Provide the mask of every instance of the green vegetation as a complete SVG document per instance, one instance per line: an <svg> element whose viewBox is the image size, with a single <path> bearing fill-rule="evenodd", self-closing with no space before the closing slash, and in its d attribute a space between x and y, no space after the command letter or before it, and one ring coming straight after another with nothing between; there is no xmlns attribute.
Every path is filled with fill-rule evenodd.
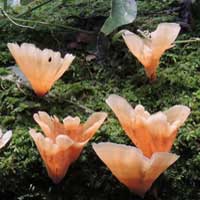
<svg viewBox="0 0 200 200"><path fill-rule="evenodd" d="M48 95L42 98L36 97L32 90L14 82L0 79L0 125L4 130L13 129L13 137L9 145L0 151L0 199L5 200L11 199L22 200L28 199L61 200L67 199L80 200L135 200L139 199L117 180L95 154L91 146L92 142L112 141L117 143L132 144L121 128L117 119L105 102L108 95L114 93L124 97L133 105L143 104L148 111L153 112L166 109L176 104L184 104L191 108L192 112L186 124L180 130L172 151L181 156L178 161L165 172L155 183L152 188L146 195L145 199L174 200L200 200L200 192L199 188L200 180L200 58L200 43L188 43L178 44L172 49L168 50L162 58L158 73L157 82L149 83L146 77L142 66L132 55L122 41L111 43L111 38L101 38L96 42L97 35L74 31L66 27L69 26L94 32L99 29L109 14L110 5L108 0L90 0L62 1L58 0L49 3L31 12L26 11L26 6L13 10L11 14L16 16L20 13L26 13L19 18L29 20L29 22L18 21L18 23L33 27L33 29L19 27L12 24L4 18L0 17L0 77L10 73L7 67L15 63L6 46L7 42L31 42L42 48L46 47L61 51L62 53L71 52L77 56L70 69L54 86ZM91 111L106 111L109 115L108 119L86 147L78 160L72 165L63 181L55 186L48 177L43 163L33 141L28 133L29 128L39 128L32 118L33 114L40 110L46 111L50 114L54 114L62 118L68 115L78 116L84 121L90 115ZM133 31L149 29L154 30L158 23L179 21L177 12L165 12L179 5L177 0L164 1L156 0L147 1L138 0L138 15L134 23L125 27ZM200 22L195 18L192 32L184 32L179 36L178 40L185 40L199 36L200 28ZM99 52L97 60L86 61L86 56L96 51L97 48ZM31 21L48 22L48 25L37 23Z"/></svg>

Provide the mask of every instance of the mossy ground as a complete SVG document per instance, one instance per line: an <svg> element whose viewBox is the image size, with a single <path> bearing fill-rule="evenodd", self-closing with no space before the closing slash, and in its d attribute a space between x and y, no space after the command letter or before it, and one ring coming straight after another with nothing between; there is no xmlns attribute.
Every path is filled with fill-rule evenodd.
<svg viewBox="0 0 200 200"><path fill-rule="evenodd" d="M145 199L196 200L200 199L200 86L200 43L177 44L173 49L168 50L162 58L158 72L158 80L150 84L146 78L142 65L131 55L123 42L119 41L109 45L109 49L104 60L86 62L85 57L88 53L88 44L82 44L79 49L72 50L66 49L67 41L66 37L72 33L52 28L38 27L34 30L23 29L12 25L5 25L1 30L0 75L8 73L6 66L12 65L14 61L9 54L6 43L14 41L21 42L30 42L64 52L70 50L77 56L70 69L54 86L48 95L39 99L30 89L5 80L0 80L0 126L4 129L13 129L13 137L9 145L0 151L0 200L13 199L23 200L28 199L55 199L62 200L66 199L81 200L132 200L140 199L121 184L117 180L95 154L91 146L91 142L111 141L117 143L131 144L113 113L104 101L110 94L114 93L124 97L133 105L142 104L148 111L153 112L166 109L176 104L184 104L191 108L192 112L186 124L180 130L172 151L180 156L179 160L164 173L155 183L152 188L146 195ZM43 163L33 141L28 133L29 128L38 128L32 117L34 113L40 110L46 111L50 114L55 114L61 119L67 115L78 116L84 121L94 111L108 111L109 117L98 132L84 149L80 157L70 168L63 181L55 186L48 177ZM138 5L138 16L134 24L125 27L132 30L141 29L154 30L158 23L168 21L178 21L177 13L168 13L163 11L177 6L178 2L174 0L166 1L145 1L139 0ZM48 5L36 11L29 17L34 20L43 13L52 13L42 17L54 22L65 22L63 16L77 14L78 11L82 17L108 15L109 5L107 0L92 1L77 6L71 3L70 7L59 6L60 1ZM195 21L193 31L184 33L179 36L179 40L198 37L200 32L200 21Z"/></svg>

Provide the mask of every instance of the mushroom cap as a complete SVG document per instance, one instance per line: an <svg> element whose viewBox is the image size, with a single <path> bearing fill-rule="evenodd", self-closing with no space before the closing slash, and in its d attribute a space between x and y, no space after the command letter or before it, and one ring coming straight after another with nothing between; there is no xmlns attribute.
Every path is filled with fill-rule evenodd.
<svg viewBox="0 0 200 200"><path fill-rule="evenodd" d="M48 137L44 137L41 133L36 133L35 129L31 129L29 132L34 141L43 160L47 169L49 177L53 180L54 183L59 183L65 175L70 165L74 160L74 157L78 157L82 149L75 144L74 143L68 136L64 135L58 135L54 141Z"/></svg>
<svg viewBox="0 0 200 200"><path fill-rule="evenodd" d="M50 89L55 82L57 80L58 80L69 67L75 57L71 54L66 54L64 58L61 58L61 56L60 52L55 52L49 49L39 50L41 49L37 48L34 44L23 43L20 47L18 44L14 43L8 43L7 45L11 53L15 59L20 69L29 81L33 89L38 96L42 96L46 94Z"/></svg>
<svg viewBox="0 0 200 200"><path fill-rule="evenodd" d="M186 106L180 105L176 105L164 112L158 112L152 115L144 109L143 105L138 105L133 109L131 105L123 98L114 94L109 96L106 102L114 112L120 122L121 125L126 133L132 141L137 147L141 149L145 156L150 157L156 152L166 152L170 151L176 137L178 130L184 123L188 117L190 113L190 109Z"/></svg>
<svg viewBox="0 0 200 200"><path fill-rule="evenodd" d="M131 146L118 144L108 142L104 142L106 143L93 144L93 148L99 157L106 165L111 171L116 178L130 189L140 196L143 197L146 192L151 186L152 184L159 176L162 173L180 157L175 154L163 152L154 153L150 159L144 156L141 151L137 148Z"/></svg>
<svg viewBox="0 0 200 200"><path fill-rule="evenodd" d="M61 134L66 135L76 142L79 143L87 143L89 139L93 136L100 127L105 120L107 116L107 113L103 112L97 112L92 114L84 124L80 124L80 118L78 117L67 116L63 121L63 123L62 124L56 116L49 116L46 112L40 111L39 112L34 114L33 118L39 125L43 131L46 136L54 140L56 136Z"/></svg>
<svg viewBox="0 0 200 200"><path fill-rule="evenodd" d="M152 80L156 78L156 70L159 64L162 54L168 49L174 46L171 44L174 42L178 35L180 31L180 25L175 23L161 23L154 32L150 33L150 37L148 38L142 38L135 34L127 30L123 32L122 36L126 44L133 55L144 65L146 74L147 74L148 78L152 79Z"/></svg>
<svg viewBox="0 0 200 200"><path fill-rule="evenodd" d="M82 150L85 144L87 143L100 127L106 118L108 114L101 112L93 113L88 119L85 124L80 124L80 120L78 117L74 117L68 116L63 120L63 124L59 122L58 118L55 116L51 117L45 112L39 112L33 116L35 121L39 124L45 135L45 136L40 133L36 133L35 129L31 129L29 132L33 139L44 162L48 172L49 177L56 183L60 182L65 175L71 163L75 161L79 157Z"/></svg>
<svg viewBox="0 0 200 200"><path fill-rule="evenodd" d="M154 56L160 58L165 51L170 48L174 46L173 44L177 37L181 29L180 25L176 23L162 23L160 24L159 24L156 30L149 35L151 35L152 47L153 52Z"/></svg>

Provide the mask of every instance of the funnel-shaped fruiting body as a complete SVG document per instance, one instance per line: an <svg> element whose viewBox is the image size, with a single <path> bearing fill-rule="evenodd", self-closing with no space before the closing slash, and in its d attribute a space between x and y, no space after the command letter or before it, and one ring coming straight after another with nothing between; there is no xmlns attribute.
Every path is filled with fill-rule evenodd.
<svg viewBox="0 0 200 200"><path fill-rule="evenodd" d="M64 58L62 58L60 53L59 52L55 52L49 49L39 50L41 49L37 48L34 44L23 43L20 47L18 44L12 43L8 43L8 47L11 53L15 59L19 67L29 81L33 89L38 96L42 96L46 94L51 88L55 82L57 80L58 80L69 67L75 57L71 54L66 54Z"/></svg>
<svg viewBox="0 0 200 200"><path fill-rule="evenodd" d="M123 35L122 35L125 42L129 49L136 58L143 64L148 78L152 80L156 79L156 70L159 64L162 54L168 49L174 46L171 44L174 42L178 35L180 31L180 25L175 23L161 23L154 32L150 33L150 37L148 38L144 38L144 39L133 33L129 31L124 31Z"/></svg>
<svg viewBox="0 0 200 200"><path fill-rule="evenodd" d="M29 130L30 134L35 142L38 149L42 158L43 159L47 169L49 177L56 183L60 182L65 175L71 163L75 161L79 156L85 144L87 143L100 127L106 118L108 114L102 112L98 112L91 115L88 119L85 124L80 124L80 120L78 117L74 117L69 116L64 119L61 124L56 116L52 117L47 114L48 113L42 112L38 112L38 114L34 114L35 121L39 124L45 135L45 136L40 133L38 133L33 129Z"/></svg>
<svg viewBox="0 0 200 200"><path fill-rule="evenodd" d="M137 105L134 110L131 105L123 98L115 94L109 96L109 97L106 101L117 117L121 125L126 133L135 145L140 149L141 149L144 155L150 158L155 152L169 152L173 144L180 126L183 125L190 113L190 109L186 106L180 105L176 105L164 112L158 112L154 114L150 115L150 113L146 111L142 105Z"/></svg>
<svg viewBox="0 0 200 200"><path fill-rule="evenodd" d="M148 158L143 155L141 151L137 148L126 145L115 144L108 142L105 143L93 144L93 148L99 157L106 165L111 171L116 178L130 189L140 196L144 196L145 192L150 188L152 184L158 177L162 173L179 158L176 154L164 152L154 153L151 158Z"/></svg>
<svg viewBox="0 0 200 200"><path fill-rule="evenodd" d="M4 147L10 140L12 136L12 131L8 131L4 134L3 135L1 128L0 130L0 149Z"/></svg>

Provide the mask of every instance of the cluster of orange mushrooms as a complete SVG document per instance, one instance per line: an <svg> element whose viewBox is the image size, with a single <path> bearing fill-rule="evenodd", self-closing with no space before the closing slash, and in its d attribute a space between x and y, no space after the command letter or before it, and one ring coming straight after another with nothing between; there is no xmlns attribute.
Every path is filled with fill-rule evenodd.
<svg viewBox="0 0 200 200"><path fill-rule="evenodd" d="M113 94L107 98L106 102L116 115L127 136L131 139L135 146L131 146L106 142L97 144L93 144L93 148L96 153L118 179L122 183L137 194L143 196L158 176L177 160L179 156L170 152L178 131L179 127L183 125L190 113L190 109L186 106L180 105L176 105L165 111L152 114L146 111L142 105L138 105L134 108L123 98L117 95ZM92 114L84 124L80 123L80 117L67 116L61 123L56 116L50 116L45 112L40 111L32 116L41 128L44 134L38 133L32 128L29 132L34 141L41 156L44 161L49 177L56 183L60 182L65 175L69 167L80 155L83 148L101 126L107 117L107 113L103 112L97 112ZM63 59L60 53L48 49L40 50L32 44L24 43L20 45L13 43L8 43L8 47L15 60L19 67L30 83L35 93L39 96L44 96L69 67L76 56L67 53ZM129 49L144 66L147 77L152 80L156 79L156 70L159 64L160 57L167 49L171 48L180 30L180 25L173 23L163 23L158 25L157 29L144 38L141 38L135 34L124 30L123 37ZM0 128L0 149L10 140L12 134L11 130L3 135Z"/></svg>

